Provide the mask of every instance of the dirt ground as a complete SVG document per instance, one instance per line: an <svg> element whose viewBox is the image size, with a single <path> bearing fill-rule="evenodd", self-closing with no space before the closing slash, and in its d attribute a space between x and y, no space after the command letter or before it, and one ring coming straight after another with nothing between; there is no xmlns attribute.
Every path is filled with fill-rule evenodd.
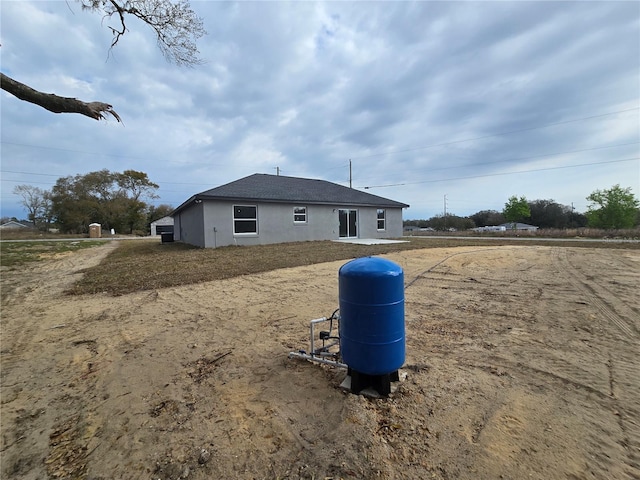
<svg viewBox="0 0 640 480"><path fill-rule="evenodd" d="M432 479L640 479L640 250L544 247L472 247L408 251L385 256L404 267L406 290L406 378L389 398L375 400L344 392L340 387L345 371L287 357L290 351L308 347L308 320L330 314L338 305L338 270L343 261L116 297L104 295L68 297L61 292L81 275L80 270L100 261L116 243L55 258L17 272L2 272L2 287L6 294L1 317L1 477L8 479Z"/></svg>

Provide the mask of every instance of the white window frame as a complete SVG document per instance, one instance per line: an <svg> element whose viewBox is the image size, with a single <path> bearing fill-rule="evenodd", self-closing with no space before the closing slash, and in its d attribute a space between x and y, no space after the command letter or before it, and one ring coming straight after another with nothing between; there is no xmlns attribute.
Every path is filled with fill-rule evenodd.
<svg viewBox="0 0 640 480"><path fill-rule="evenodd" d="M377 209L377 231L385 231L386 229L386 209ZM381 215L382 213L382 219L380 215ZM379 227L382 225L382 228Z"/></svg>
<svg viewBox="0 0 640 480"><path fill-rule="evenodd" d="M233 208L233 228L234 236L258 236L258 205L235 204L232 208ZM236 222L255 222L255 231L245 232L236 232ZM255 209L255 217L248 217L250 218L240 217L236 218L236 209L241 207L250 208Z"/></svg>
<svg viewBox="0 0 640 480"><path fill-rule="evenodd" d="M307 222L307 215L308 215L306 206L294 206L293 209L293 223L296 224L306 224ZM305 220L300 220L295 217L300 217L298 216L303 216ZM302 212L296 210L305 210Z"/></svg>

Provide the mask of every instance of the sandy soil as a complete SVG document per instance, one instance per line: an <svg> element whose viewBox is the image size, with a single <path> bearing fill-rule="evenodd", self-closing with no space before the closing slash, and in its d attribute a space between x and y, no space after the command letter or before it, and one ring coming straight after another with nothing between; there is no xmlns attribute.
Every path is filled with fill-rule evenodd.
<svg viewBox="0 0 640 480"><path fill-rule="evenodd" d="M2 289L8 293L1 310L1 477L8 479L327 479L552 479L640 479L640 251L519 246L420 250L388 255L405 269L407 346L406 378L390 398L375 400L347 393L338 388L345 371L288 357L287 352L308 346L308 320L330 314L337 306L338 262L270 272L227 280L115 297L104 295L68 297L60 293L81 275L80 270L100 261L115 244L82 251L36 265L18 273L2 272Z"/></svg>

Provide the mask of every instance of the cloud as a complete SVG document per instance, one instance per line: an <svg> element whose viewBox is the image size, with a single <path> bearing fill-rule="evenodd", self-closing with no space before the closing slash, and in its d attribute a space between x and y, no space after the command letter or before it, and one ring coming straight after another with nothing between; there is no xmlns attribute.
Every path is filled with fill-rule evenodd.
<svg viewBox="0 0 640 480"><path fill-rule="evenodd" d="M2 215L23 216L16 197L9 192L19 182L47 188L58 177L98 170L140 169L161 186L159 202L177 206L193 194L256 172L312 177L348 184L350 158L356 187L372 186L369 192L411 204L407 218L426 218L442 212L445 194L451 211L464 216L485 209L501 209L510 195L575 203L577 211L585 210L587 194L617 184L630 187L640 198L640 161L622 161L639 155L640 12L633 2L397 2L385 3L337 2L192 2L209 33L197 44L205 63L190 70L167 63L155 44L153 32L140 22L129 21L126 36L110 51L111 35L99 15L83 11L73 2L2 2L2 71L43 91L111 103L124 120L124 126L113 122L101 124L77 115L54 115L2 92Z"/></svg>

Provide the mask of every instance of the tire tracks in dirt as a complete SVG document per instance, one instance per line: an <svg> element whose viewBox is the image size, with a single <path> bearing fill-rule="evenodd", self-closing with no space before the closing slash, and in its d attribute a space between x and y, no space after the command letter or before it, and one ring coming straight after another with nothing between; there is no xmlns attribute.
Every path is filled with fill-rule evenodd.
<svg viewBox="0 0 640 480"><path fill-rule="evenodd" d="M637 313L637 306L630 305L613 290L599 282L597 271L584 272L572 264L568 249L555 249L555 254L566 279L579 291L584 295L585 302L593 306L601 316L604 327L612 326L614 330L613 335L618 337L623 343L617 344L617 348L608 350L606 366L608 374L609 393L614 405L613 414L617 417L621 435L619 442L627 452L628 461L624 469L629 478L637 478L640 473L640 387L638 380L640 373L640 360L638 354L640 350L640 333L638 329L640 317ZM628 273L624 271L625 267L632 273L634 266L621 262L616 267L617 276L627 277Z"/></svg>
<svg viewBox="0 0 640 480"><path fill-rule="evenodd" d="M460 252L453 253L446 256L436 263L424 271L415 276L411 281L405 283L405 291L420 279L425 278L426 275L432 273L438 267L445 263L452 258L463 255L475 254L484 253L488 251L495 250L503 250L506 248L502 247L500 248L486 248L475 250L471 250Z"/></svg>
<svg viewBox="0 0 640 480"><path fill-rule="evenodd" d="M597 312L584 295L564 278L563 268L549 247L517 247L503 248L438 249L388 255L407 266L407 377L392 398L373 401L338 390L343 372L286 358L286 353L308 343L308 319L332 312L338 298L337 272L342 262L296 268L112 298L100 295L64 298L49 295L40 303L48 315L27 320L43 328L15 354L24 365L9 372L12 379L28 378L15 402L3 396L3 433L11 441L26 436L3 452L3 474L10 478L47 478L44 461L49 459L49 474L93 478L210 478L379 478L385 480L512 478L640 478L627 449L633 447L638 401L630 396L639 388L633 362L625 361L614 348L621 343L627 355L632 351L619 328L596 319ZM12 304L11 320L16 328L25 318L26 304ZM607 257L615 270L625 256L612 253ZM622 290L637 280L614 277ZM84 265L79 262L63 277L65 281ZM207 449L212 461L201 461L201 449ZM592 258L578 250L576 261ZM67 327L45 330L63 322Z"/></svg>
<svg viewBox="0 0 640 480"><path fill-rule="evenodd" d="M118 246L114 242L97 247L93 247L24 267L20 274L2 275L2 289L8 288L10 294L3 298L1 368L0 386L2 390L2 440L0 449L3 460L3 472L9 472L13 478L20 478L28 472L41 479L48 475L52 478L83 478L85 459L92 451L93 446L89 444L95 432L91 415L81 397L69 386L74 384L84 391L92 391L96 371L102 366L102 348L95 340L79 335L73 324L83 318L81 310L63 318L57 315L62 292L82 274L82 270L98 263ZM64 360L56 357L59 349L65 351ZM40 451L40 455L25 455L25 451Z"/></svg>
<svg viewBox="0 0 640 480"><path fill-rule="evenodd" d="M565 277L579 290L583 292L586 298L603 316L608 321L615 325L629 340L637 342L640 338L640 333L637 326L633 321L634 317L638 322L638 316L630 306L616 296L615 292L597 283L597 272L592 272L588 275L577 269L571 262L567 249L556 249L555 252L559 263L566 271Z"/></svg>
<svg viewBox="0 0 640 480"><path fill-rule="evenodd" d="M476 249L447 255L408 281L404 290L430 282L433 299L410 299L409 329L413 320L410 316L442 318L439 322L419 325L414 335L432 343L442 336L452 338L455 342L445 341L433 351L443 359L455 362L460 369L473 369L496 376L501 383L521 391L519 395L497 393L481 415L476 414L472 443L495 442L485 448L505 462L522 453L510 449L517 445L531 453L550 437L565 435L561 427L583 432L585 449L583 460L570 467L576 479L588 474L638 478L640 471L640 443L638 402L640 398L638 350L637 307L627 303L631 295L624 296L623 288L638 282L637 275L617 275L620 269L634 269L617 254L603 260L603 268L613 268L615 279L606 279L623 292L619 296L606 284L597 283L594 278L577 270L569 260L570 252L579 251L580 264L587 266L582 250L517 247L540 252L538 259L550 272L546 281L532 289L528 280L530 275L536 275L537 263L515 262L505 274L495 274L489 269L481 276L464 266L503 249ZM552 404L540 406L530 400L553 391L565 394L554 394ZM607 442L608 448L619 451L620 464L602 453L603 442ZM576 311L563 316L566 301L576 297ZM549 418L547 428L532 420L543 413ZM578 421L565 417L575 410L582 412ZM501 304L511 305L511 310L500 311ZM446 266L455 259L459 266ZM560 343L563 338L569 339L569 344ZM505 299L491 307L499 297ZM470 301L479 295L482 301Z"/></svg>

